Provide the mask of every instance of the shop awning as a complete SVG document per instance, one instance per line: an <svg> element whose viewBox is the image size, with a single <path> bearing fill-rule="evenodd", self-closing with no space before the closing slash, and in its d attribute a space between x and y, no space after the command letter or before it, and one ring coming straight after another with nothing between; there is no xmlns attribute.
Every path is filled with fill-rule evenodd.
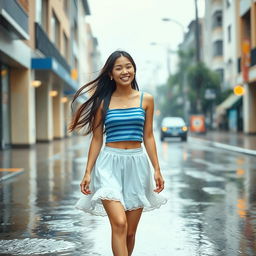
<svg viewBox="0 0 256 256"><path fill-rule="evenodd" d="M51 71L55 73L59 78L60 79L66 83L69 89L68 91L67 89L67 94L70 93L70 94L75 92L78 88L78 86L77 82L73 80L67 70L62 67L54 58L47 57L45 58L33 58L31 61L31 68L35 70L39 70L43 71L43 70L47 71Z"/></svg>
<svg viewBox="0 0 256 256"><path fill-rule="evenodd" d="M216 107L216 111L217 115L219 115L224 114L226 110L231 108L240 100L242 96L238 96L232 93L231 95L226 98L223 102Z"/></svg>

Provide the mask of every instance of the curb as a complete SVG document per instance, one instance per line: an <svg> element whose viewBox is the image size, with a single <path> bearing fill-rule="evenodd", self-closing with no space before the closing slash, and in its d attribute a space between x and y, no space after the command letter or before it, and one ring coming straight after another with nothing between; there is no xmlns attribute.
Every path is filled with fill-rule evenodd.
<svg viewBox="0 0 256 256"><path fill-rule="evenodd" d="M7 180L8 179L9 179L15 176L19 175L24 172L24 169L22 168L18 168L21 170L13 172L6 174L1 177L0 178L0 183Z"/></svg>
<svg viewBox="0 0 256 256"><path fill-rule="evenodd" d="M210 146L226 150L235 152L240 153L256 156L256 150L252 150L243 148L237 146L233 146L226 144L221 143L199 138L190 136L189 139L196 140L203 143L208 144Z"/></svg>

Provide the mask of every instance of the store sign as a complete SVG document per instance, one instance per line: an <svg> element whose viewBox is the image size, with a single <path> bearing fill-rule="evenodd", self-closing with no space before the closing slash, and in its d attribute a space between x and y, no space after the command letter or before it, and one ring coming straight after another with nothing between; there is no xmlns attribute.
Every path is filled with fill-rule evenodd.
<svg viewBox="0 0 256 256"><path fill-rule="evenodd" d="M193 132L200 133L204 133L206 132L205 117L204 115L191 115L190 118L190 131Z"/></svg>
<svg viewBox="0 0 256 256"><path fill-rule="evenodd" d="M248 82L249 80L250 61L250 40L248 39L244 39L242 43L242 52L241 67L243 79L244 82Z"/></svg>

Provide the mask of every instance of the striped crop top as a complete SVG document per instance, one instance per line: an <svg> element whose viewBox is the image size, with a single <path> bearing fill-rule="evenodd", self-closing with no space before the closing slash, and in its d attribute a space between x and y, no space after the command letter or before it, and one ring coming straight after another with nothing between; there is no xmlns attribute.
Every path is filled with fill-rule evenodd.
<svg viewBox="0 0 256 256"><path fill-rule="evenodd" d="M138 107L112 109L108 109L106 115L105 119L106 137L106 142L127 141L138 141L143 142L143 133L145 118L145 111L142 107L143 93L142 91L140 98L140 106Z"/></svg>

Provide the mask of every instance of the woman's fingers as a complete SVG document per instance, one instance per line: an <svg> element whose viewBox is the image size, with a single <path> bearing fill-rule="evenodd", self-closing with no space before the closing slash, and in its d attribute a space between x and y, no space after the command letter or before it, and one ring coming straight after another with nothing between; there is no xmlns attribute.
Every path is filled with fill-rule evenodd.
<svg viewBox="0 0 256 256"><path fill-rule="evenodd" d="M156 181L156 189L154 191L158 193L160 193L164 188L164 183L163 179L159 178L157 178Z"/></svg>
<svg viewBox="0 0 256 256"><path fill-rule="evenodd" d="M159 179L158 178L155 180L156 184L156 189L153 191L158 192L159 190L160 184L159 183Z"/></svg>
<svg viewBox="0 0 256 256"><path fill-rule="evenodd" d="M82 183L80 184L81 192L86 195L88 194L91 194L91 192L89 188L89 184L85 183Z"/></svg>

